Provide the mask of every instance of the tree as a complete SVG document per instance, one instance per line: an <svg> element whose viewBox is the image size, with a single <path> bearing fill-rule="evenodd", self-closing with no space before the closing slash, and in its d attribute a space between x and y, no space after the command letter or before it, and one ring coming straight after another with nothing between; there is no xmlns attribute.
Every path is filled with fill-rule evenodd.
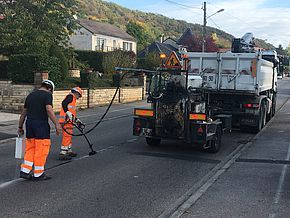
<svg viewBox="0 0 290 218"><path fill-rule="evenodd" d="M285 51L283 47L280 43L277 49L276 47L276 52L281 55L286 55L287 51L286 53L286 49Z"/></svg>
<svg viewBox="0 0 290 218"><path fill-rule="evenodd" d="M127 51L118 50L110 52L109 52L104 55L103 62L103 67L104 73L108 75L112 75L115 71L115 67L119 67L128 68L134 67L136 63L136 56L134 52L130 51Z"/></svg>
<svg viewBox="0 0 290 218"><path fill-rule="evenodd" d="M64 1L60 0L4 0L0 2L0 13L4 17L0 21L0 52L7 55L26 53L43 53L48 54L51 47L56 45L65 48L68 44L69 36L76 27L76 22L73 17L76 13L76 6L77 4L75 0L68 0Z"/></svg>
<svg viewBox="0 0 290 218"><path fill-rule="evenodd" d="M134 21L130 21L126 26L126 32L132 36L137 39L137 50L139 51L145 48L149 43L153 41L153 37L154 39L153 33L150 33L150 32L144 23Z"/></svg>

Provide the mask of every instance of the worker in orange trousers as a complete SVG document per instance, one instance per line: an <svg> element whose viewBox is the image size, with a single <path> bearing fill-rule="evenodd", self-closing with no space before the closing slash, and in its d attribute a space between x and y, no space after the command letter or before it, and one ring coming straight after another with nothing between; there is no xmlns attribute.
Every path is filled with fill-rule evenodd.
<svg viewBox="0 0 290 218"><path fill-rule="evenodd" d="M26 125L26 148L23 162L21 166L20 177L25 179L38 181L41 180L46 180L51 178L44 173L46 160L49 153L51 143L50 138L50 126L48 122L48 116L55 125L57 135L61 132L61 128L53 111L52 104L52 94L55 88L54 83L50 80L44 80L38 90L34 91L28 95L25 101L24 107L19 120L19 124L18 135L24 135L23 125L26 118L25 127ZM32 170L34 171L32 176Z"/></svg>
<svg viewBox="0 0 290 218"><path fill-rule="evenodd" d="M81 98L83 94L83 90L79 87L76 87L71 89L71 91L65 98L62 102L62 106L58 123L59 122L63 129L62 132L62 143L60 152L59 157L60 160L69 160L73 157L77 156L77 154L72 151L72 143L73 123L81 124L80 120L76 118L76 103L77 99Z"/></svg>

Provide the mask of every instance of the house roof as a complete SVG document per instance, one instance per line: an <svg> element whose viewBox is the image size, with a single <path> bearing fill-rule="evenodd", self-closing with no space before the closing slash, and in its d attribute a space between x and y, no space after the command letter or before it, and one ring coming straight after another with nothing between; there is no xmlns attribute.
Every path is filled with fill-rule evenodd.
<svg viewBox="0 0 290 218"><path fill-rule="evenodd" d="M187 28L183 33L181 37L178 39L177 44L180 44L178 45L182 44L185 39L190 38L195 35L193 33L191 29L192 28Z"/></svg>
<svg viewBox="0 0 290 218"><path fill-rule="evenodd" d="M94 34L99 34L103 35L108 36L119 38L130 41L136 41L136 39L124 31L117 27L107 23L103 23L85 19L79 19L79 24L83 27L89 31Z"/></svg>
<svg viewBox="0 0 290 218"><path fill-rule="evenodd" d="M168 57L172 51L178 52L178 47L173 46L170 44L163 43L156 41L147 46L146 48L139 52L138 57L145 57L147 54L152 53L156 53L160 54L161 53L165 53Z"/></svg>

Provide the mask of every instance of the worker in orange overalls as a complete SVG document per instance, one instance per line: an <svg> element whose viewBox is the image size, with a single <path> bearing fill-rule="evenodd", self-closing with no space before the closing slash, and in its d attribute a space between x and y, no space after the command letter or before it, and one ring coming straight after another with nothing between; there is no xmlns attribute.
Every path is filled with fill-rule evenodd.
<svg viewBox="0 0 290 218"><path fill-rule="evenodd" d="M53 111L52 104L52 93L55 87L53 82L50 80L44 80L38 90L34 91L28 95L26 99L24 104L24 108L21 114L19 121L18 135L24 135L23 125L26 118L26 147L24 159L23 163L21 165L20 178L37 181L50 179L51 177L47 176L44 172L44 168L46 161L50 148L51 141L50 140L50 126L48 122L48 116L55 125L57 135L61 132L61 128ZM32 177L31 172L34 167L34 173Z"/></svg>
<svg viewBox="0 0 290 218"><path fill-rule="evenodd" d="M69 160L73 157L77 156L77 154L72 151L72 142L73 124L74 122L78 124L82 123L81 122L80 120L76 118L76 100L82 97L83 93L82 89L80 87L76 87L71 89L71 91L65 98L62 102L62 106L59 119L59 122L63 129L62 132L62 141L61 150L59 155L59 159L62 160Z"/></svg>

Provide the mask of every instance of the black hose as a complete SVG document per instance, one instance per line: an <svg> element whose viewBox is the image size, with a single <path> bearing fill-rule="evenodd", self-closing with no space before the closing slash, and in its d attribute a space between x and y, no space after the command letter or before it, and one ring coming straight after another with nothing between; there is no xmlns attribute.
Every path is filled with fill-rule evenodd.
<svg viewBox="0 0 290 218"><path fill-rule="evenodd" d="M81 134L74 134L67 131L64 127L64 125L67 123L63 123L62 126L63 131L64 131L68 134L74 136L83 136L93 131L103 120L107 114L113 103L118 92L120 88L120 84L126 74L125 72L120 79L120 82L117 87L112 99L105 112L100 119L92 128L85 132L81 132Z"/></svg>

